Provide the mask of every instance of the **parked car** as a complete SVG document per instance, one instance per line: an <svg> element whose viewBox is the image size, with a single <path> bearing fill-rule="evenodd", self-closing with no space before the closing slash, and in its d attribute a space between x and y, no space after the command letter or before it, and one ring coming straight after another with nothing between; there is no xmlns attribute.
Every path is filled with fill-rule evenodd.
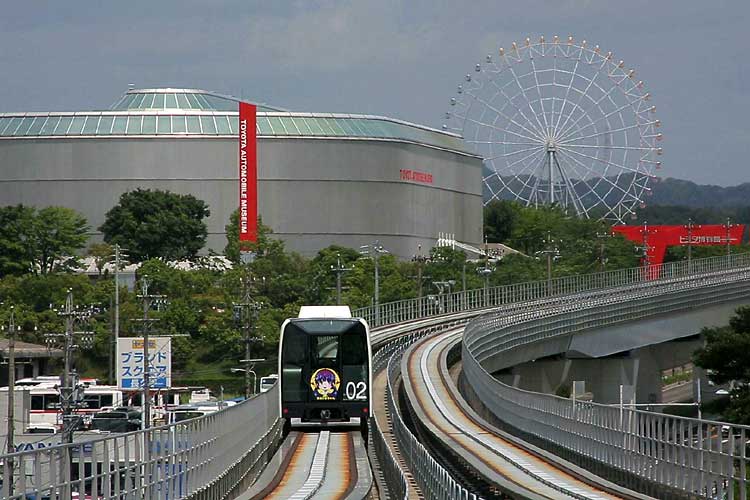
<svg viewBox="0 0 750 500"><path fill-rule="evenodd" d="M38 423L36 424L30 424L25 430L25 434L57 434L58 430L56 425L45 423Z"/></svg>
<svg viewBox="0 0 750 500"><path fill-rule="evenodd" d="M104 432L129 432L141 429L141 412L135 409L126 407L121 407L112 410L96 413L91 420L91 429Z"/></svg>

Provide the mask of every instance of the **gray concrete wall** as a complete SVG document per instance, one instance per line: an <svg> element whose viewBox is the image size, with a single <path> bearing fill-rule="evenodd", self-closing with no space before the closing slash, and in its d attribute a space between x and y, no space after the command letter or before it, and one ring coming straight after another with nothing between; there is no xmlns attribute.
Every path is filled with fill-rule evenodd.
<svg viewBox="0 0 750 500"><path fill-rule="evenodd" d="M573 381L582 380L586 382L586 391L592 393L594 401L606 404L619 404L619 385L634 385L636 389L636 402L641 403L662 403L662 371L691 362L693 353L703 344L697 336L644 347L621 353L620 355L593 359L575 358L541 359L515 366L497 378L504 382L526 390L547 393L555 393L560 386L572 387Z"/></svg>
<svg viewBox="0 0 750 500"><path fill-rule="evenodd" d="M377 239L395 255L406 258L415 253L420 243L426 250L433 244L438 232L454 233L458 240L478 245L482 238L481 160L425 146L387 141L302 139L259 139L259 211L265 221L292 249L309 255L330 244L357 247ZM21 203L34 206L62 205L78 210L89 220L94 239L106 213L124 192L141 187L192 194L208 203L212 214L207 221L209 234L207 247L220 252L226 244L224 227L237 204L237 144L232 138L118 138L20 139L0 140L0 206ZM433 174L433 184L424 184L400 180L400 169L416 170Z"/></svg>

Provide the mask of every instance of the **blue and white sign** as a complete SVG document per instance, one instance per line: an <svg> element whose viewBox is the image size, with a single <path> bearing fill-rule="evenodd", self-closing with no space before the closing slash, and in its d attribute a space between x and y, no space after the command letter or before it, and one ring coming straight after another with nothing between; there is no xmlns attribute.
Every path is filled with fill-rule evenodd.
<svg viewBox="0 0 750 500"><path fill-rule="evenodd" d="M144 355L144 342L142 337L134 337L132 338L119 338L117 346L117 369L118 387L125 390L142 389L144 385L144 372L145 368ZM150 387L154 389L167 388L171 386L171 337L151 337L149 341L148 351Z"/></svg>

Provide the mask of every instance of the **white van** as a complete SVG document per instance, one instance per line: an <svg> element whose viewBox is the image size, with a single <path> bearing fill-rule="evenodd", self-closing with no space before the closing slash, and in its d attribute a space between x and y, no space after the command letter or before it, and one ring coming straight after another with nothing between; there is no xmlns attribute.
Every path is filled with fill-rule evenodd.
<svg viewBox="0 0 750 500"><path fill-rule="evenodd" d="M260 378L260 393L264 393L270 390L273 386L278 380L278 374L273 374L268 376Z"/></svg>

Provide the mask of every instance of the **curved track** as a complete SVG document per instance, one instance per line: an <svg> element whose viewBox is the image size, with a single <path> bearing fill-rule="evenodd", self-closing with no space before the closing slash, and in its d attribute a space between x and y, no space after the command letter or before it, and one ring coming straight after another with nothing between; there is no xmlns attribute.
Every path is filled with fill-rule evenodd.
<svg viewBox="0 0 750 500"><path fill-rule="evenodd" d="M367 498L373 483L362 438L358 432L338 432L325 430L318 432L292 432L288 436L261 476L251 489L237 498L241 500L280 499L300 500L315 499L351 500Z"/></svg>
<svg viewBox="0 0 750 500"><path fill-rule="evenodd" d="M585 472L568 463L563 468L550 462L528 445L522 446L512 437L494 428L471 410L459 393L448 372L446 359L448 351L460 341L464 328L458 328L420 340L406 352L402 360L402 370L405 390L417 422L446 450L455 455L486 482L514 497L541 499L575 498L582 499L648 498L637 493L625 490Z"/></svg>

